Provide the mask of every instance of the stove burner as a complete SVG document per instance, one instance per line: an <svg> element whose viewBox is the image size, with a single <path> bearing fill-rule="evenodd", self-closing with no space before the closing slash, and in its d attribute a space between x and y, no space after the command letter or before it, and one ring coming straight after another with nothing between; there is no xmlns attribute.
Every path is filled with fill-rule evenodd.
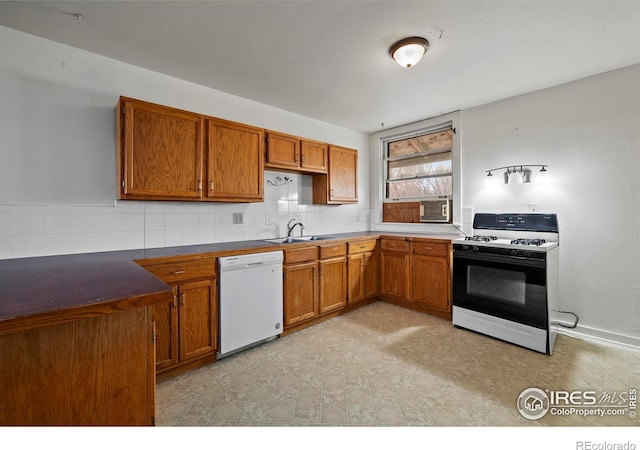
<svg viewBox="0 0 640 450"><path fill-rule="evenodd" d="M539 246L545 243L545 239L515 239L511 241L511 244L518 245L532 245Z"/></svg>
<svg viewBox="0 0 640 450"><path fill-rule="evenodd" d="M485 236L477 235L475 236L467 236L466 235L465 240L470 241L476 241L489 242L495 240L497 240L497 237L493 236Z"/></svg>

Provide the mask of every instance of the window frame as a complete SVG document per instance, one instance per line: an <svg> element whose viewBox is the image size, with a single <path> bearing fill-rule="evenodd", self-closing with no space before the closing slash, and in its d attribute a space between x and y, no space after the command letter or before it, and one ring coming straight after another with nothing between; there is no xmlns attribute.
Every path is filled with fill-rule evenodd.
<svg viewBox="0 0 640 450"><path fill-rule="evenodd" d="M370 180L371 222L371 229L375 231L395 231L418 232L450 233L453 229L451 224L459 224L462 210L461 193L462 179L461 181L460 111L455 111L443 115L404 125L384 130L370 135L371 160L370 164L371 176ZM449 198L452 202L452 223L414 223L382 222L382 206L386 198L386 185L387 177L385 156L388 143L410 137L428 133L441 129L449 123L454 131L452 150L452 194ZM390 202L388 203L398 203L404 201L420 201L414 197Z"/></svg>
<svg viewBox="0 0 640 450"><path fill-rule="evenodd" d="M438 199L447 199L452 200L453 196L453 181L454 177L453 160L453 136L455 136L455 131L452 122L448 121L440 126L438 125L421 130L409 133L405 136L393 136L382 141L383 149L383 172L384 184L382 188L383 192L383 202L394 203L405 201L416 201ZM451 153L451 172L436 175L417 177L423 179L428 179L446 176L451 176L452 180L452 193L445 195L433 195L396 198L388 196L388 182L411 180L417 178L401 178L389 179L388 167L390 162L405 160L422 156L431 156L443 153ZM389 147L390 143L436 133L451 130L453 131L451 147L443 147L439 149L444 151L425 152L389 157Z"/></svg>

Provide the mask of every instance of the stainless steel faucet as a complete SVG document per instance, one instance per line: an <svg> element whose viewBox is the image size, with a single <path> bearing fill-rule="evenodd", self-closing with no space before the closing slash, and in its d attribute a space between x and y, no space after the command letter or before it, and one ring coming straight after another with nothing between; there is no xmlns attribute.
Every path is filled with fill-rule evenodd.
<svg viewBox="0 0 640 450"><path fill-rule="evenodd" d="M287 232L286 238L287 236L287 238L291 237L291 235L296 226L300 225L300 236L303 236L304 229L304 225L300 222L296 222L292 226L291 223L297 220L295 219L291 219L288 223L286 228Z"/></svg>

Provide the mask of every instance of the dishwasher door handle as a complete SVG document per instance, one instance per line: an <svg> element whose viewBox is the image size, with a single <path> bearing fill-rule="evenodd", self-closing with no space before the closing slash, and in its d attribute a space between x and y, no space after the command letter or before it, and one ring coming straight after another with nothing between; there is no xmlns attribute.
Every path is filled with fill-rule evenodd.
<svg viewBox="0 0 640 450"><path fill-rule="evenodd" d="M263 261L259 261L257 262L248 263L244 266L247 267L259 266L263 265Z"/></svg>

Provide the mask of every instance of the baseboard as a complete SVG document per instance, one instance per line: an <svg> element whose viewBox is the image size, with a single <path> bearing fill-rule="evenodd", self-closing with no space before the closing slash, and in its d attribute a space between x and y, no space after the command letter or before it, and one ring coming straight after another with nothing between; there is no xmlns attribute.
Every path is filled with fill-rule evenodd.
<svg viewBox="0 0 640 450"><path fill-rule="evenodd" d="M579 326L574 329L569 329L561 327L558 327L558 332L565 335L582 339L595 341L600 343L617 345L640 350L640 338L610 332L593 328L581 326Z"/></svg>

